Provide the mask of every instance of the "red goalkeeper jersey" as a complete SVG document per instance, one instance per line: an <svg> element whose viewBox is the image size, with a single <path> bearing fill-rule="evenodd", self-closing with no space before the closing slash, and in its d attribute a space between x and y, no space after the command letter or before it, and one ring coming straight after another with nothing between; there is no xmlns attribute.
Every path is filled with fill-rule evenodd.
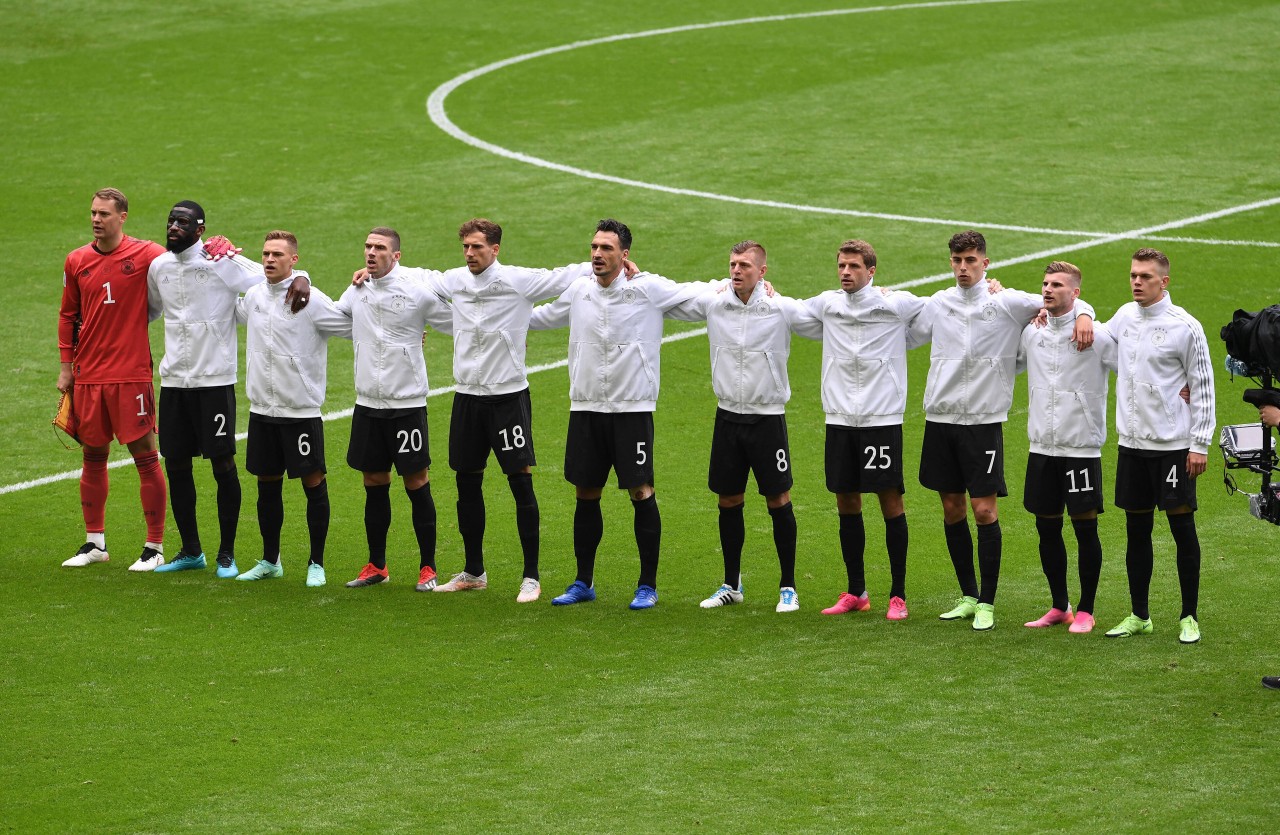
<svg viewBox="0 0 1280 835"><path fill-rule="evenodd" d="M109 253L102 253L91 243L67 255L64 267L64 288L59 319L58 338L61 361L73 363L76 383L107 383L152 382L152 359L148 335L148 270L152 261L166 250L158 244L125 236L119 246Z"/></svg>

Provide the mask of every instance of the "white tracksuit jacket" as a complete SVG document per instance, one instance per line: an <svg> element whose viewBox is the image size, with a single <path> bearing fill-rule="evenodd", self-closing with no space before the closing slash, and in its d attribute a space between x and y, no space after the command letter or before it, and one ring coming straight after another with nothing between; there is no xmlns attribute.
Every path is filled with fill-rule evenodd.
<svg viewBox="0 0 1280 835"><path fill-rule="evenodd" d="M1073 311L1058 317L1049 317L1044 327L1026 326L1021 335L1017 358L1017 370L1029 374L1028 432L1030 452L1053 457L1099 458L1107 434L1106 411L1108 392L1108 371L1116 368L1116 349L1105 325L1095 324L1095 344L1081 353L1071 341L1075 317Z"/></svg>
<svg viewBox="0 0 1280 835"><path fill-rule="evenodd" d="M291 277L276 284L264 282L249 289L237 303L235 320L247 325L246 392L250 401L250 411L263 416L289 418L320 417L327 386L327 346L329 337L352 338L352 322L349 316L339 311L331 298L313 286L307 306L294 315L284 300ZM300 270L293 274L308 275Z"/></svg>
<svg viewBox="0 0 1280 835"><path fill-rule="evenodd" d="M851 427L876 427L902 424L906 406L907 384L906 356L909 327L925 306L926 300L905 292L883 293L872 281L852 294L841 289L826 291L804 302L809 312L821 321L823 345L821 388L826 424Z"/></svg>
<svg viewBox="0 0 1280 835"><path fill-rule="evenodd" d="M730 279L714 281L691 300L669 310L667 314L672 319L707 322L713 388L722 409L739 414L764 415L783 414L791 394L788 372L788 360L792 332L817 339L822 327L799 301L777 294L769 298L762 283L757 285L745 304L734 292Z"/></svg>
<svg viewBox="0 0 1280 835"><path fill-rule="evenodd" d="M358 405L376 409L396 409L423 406L429 387L421 337L427 325L446 333L452 332L452 314L448 304L442 301L434 277L410 277L397 265L387 275L347 289L337 302L338 309L352 318L354 349L354 374Z"/></svg>
<svg viewBox="0 0 1280 835"><path fill-rule="evenodd" d="M975 425L1006 422L1012 402L1017 350L1022 331L1031 318L1044 305L1041 295L1006 289L992 295L985 277L968 289L954 285L932 295L911 328L912 347L931 340L931 359L924 397L925 419L940 423ZM1094 318L1092 306L1077 301L1076 315L1084 314Z"/></svg>
<svg viewBox="0 0 1280 835"><path fill-rule="evenodd" d="M1122 306L1108 324L1110 335L1117 342L1118 356L1116 403L1116 420L1120 446L1133 449L1174 451L1184 449L1205 455L1212 441L1216 420L1213 372L1206 338L1201 324L1185 310L1173 304L1167 291L1162 299L1146 308L1133 301ZM1179 394L1184 385L1190 385L1191 404L1184 403Z"/></svg>
<svg viewBox="0 0 1280 835"><path fill-rule="evenodd" d="M591 264L587 262L552 270L527 268L504 265L496 261L477 276L464 267L452 269L443 273L407 268L402 271L417 278L437 277L436 290L451 304L454 343L453 370L457 392L477 396L510 394L528 388L526 357L527 334L534 303L558 296L577 278L591 275Z"/></svg>
<svg viewBox="0 0 1280 835"><path fill-rule="evenodd" d="M148 298L150 318L164 317L165 347L159 370L162 387L199 388L233 385L237 380L238 353L237 349L236 310L238 294L264 281L261 265L240 255L211 262L205 258L203 240L199 241L181 253L164 252L151 263L148 275Z"/></svg>
<svg viewBox="0 0 1280 835"><path fill-rule="evenodd" d="M639 273L629 281L622 272L605 288L591 275L576 279L554 302L535 308L530 321L531 331L570 326L568 359L571 411L622 412L655 412L660 383L660 354L664 313L706 289L706 283L679 284L658 275Z"/></svg>

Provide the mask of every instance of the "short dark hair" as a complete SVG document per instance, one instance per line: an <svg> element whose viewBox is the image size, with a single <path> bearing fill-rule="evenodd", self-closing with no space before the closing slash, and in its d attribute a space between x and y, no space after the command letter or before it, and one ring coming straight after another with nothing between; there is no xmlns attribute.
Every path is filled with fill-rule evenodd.
<svg viewBox="0 0 1280 835"><path fill-rule="evenodd" d="M735 244L731 249L731 253L739 255L746 253L752 250L758 250L760 254L759 258L762 264L767 258L767 254L765 248L759 243L751 239L747 239Z"/></svg>
<svg viewBox="0 0 1280 835"><path fill-rule="evenodd" d="M948 244L951 253L958 253L976 249L979 253L986 254L986 241L982 234L974 230L967 230L956 234L951 237Z"/></svg>
<svg viewBox="0 0 1280 835"><path fill-rule="evenodd" d="M98 191L93 195L94 199L110 200L114 203L118 211L123 212L128 212L128 202L127 198L120 190L108 187Z"/></svg>
<svg viewBox="0 0 1280 835"><path fill-rule="evenodd" d="M264 242L275 240L281 240L286 242L296 254L298 248L298 241L296 237L293 233L282 230L273 230L265 235Z"/></svg>
<svg viewBox="0 0 1280 835"><path fill-rule="evenodd" d="M194 201L190 200L182 200L175 204L172 208L183 208L189 210L196 216L196 220L199 225L205 225L205 213L201 205Z"/></svg>
<svg viewBox="0 0 1280 835"><path fill-rule="evenodd" d="M632 234L629 228L623 223L615 219L607 218L599 221L596 228L596 232L609 232L617 235L622 249L627 250L631 249L632 239Z"/></svg>
<svg viewBox="0 0 1280 835"><path fill-rule="evenodd" d="M871 244L863 240L857 239L845 240L840 246L839 251L840 254L856 254L861 256L865 267L869 269L876 266L877 262L876 254Z"/></svg>
<svg viewBox="0 0 1280 835"><path fill-rule="evenodd" d="M375 227L368 234L382 236L392 240L392 247L393 251L401 251L401 242L400 237L397 231L389 227Z"/></svg>
<svg viewBox="0 0 1280 835"><path fill-rule="evenodd" d="M1162 251L1152 248L1139 248L1133 255L1131 260L1138 261L1150 261L1156 263L1167 273L1170 268L1170 262L1167 256Z"/></svg>
<svg viewBox="0 0 1280 835"><path fill-rule="evenodd" d="M487 243L491 245L501 244L502 230L500 225L484 218L475 218L465 222L460 226L458 234L460 239L474 233L479 232L483 234Z"/></svg>

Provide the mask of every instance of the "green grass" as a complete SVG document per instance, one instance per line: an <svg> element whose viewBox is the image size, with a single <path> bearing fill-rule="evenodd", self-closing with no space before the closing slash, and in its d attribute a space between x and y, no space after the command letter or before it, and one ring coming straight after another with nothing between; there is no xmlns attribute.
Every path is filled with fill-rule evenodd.
<svg viewBox="0 0 1280 835"><path fill-rule="evenodd" d="M112 563L74 572L56 567L82 541L74 480L0 495L0 718L0 828L13 831L617 830L1262 830L1275 822L1279 703L1256 679L1280 671L1273 607L1278 535L1222 491L1216 450L1200 492L1203 643L1176 644L1177 587L1168 528L1157 522L1152 637L1122 641L1021 629L1048 605L1032 521L1020 507L1026 399L1021 381L1006 434L1010 498L1001 504L1006 553L994 633L936 621L956 593L935 499L908 479L911 621L884 622L888 575L879 519L867 517L872 616L826 619L816 614L844 587L832 499L823 486L817 344L795 341L790 416L800 537L800 613L774 614L776 569L763 501L749 502L745 606L705 613L696 606L720 578L714 499L704 487L713 399L703 337L667 345L655 451L664 540L659 609L627 613L637 568L628 502L609 490L595 604L557 611L544 602L572 579L572 491L560 476L569 399L562 368L533 377L545 601L517 608L519 548L504 480L487 479L489 592L417 596L407 500L395 489L390 586L357 592L340 587L364 563L361 486L344 462L349 420L326 425L333 515L325 590L305 590L302 490L287 485L285 579L246 586L202 575L134 576L125 571L142 534L133 469L113 470L108 525ZM388 223L403 233L406 264L456 266L458 222L483 214L505 225L504 262L547 266L582 259L596 218L615 215L633 226L637 262L679 280L724 275L729 245L748 236L766 243L774 284L798 298L835 286L835 245L855 235L877 244L882 284L945 272L948 226L796 212L683 197L582 179L484 154L443 134L426 118L424 100L441 82L490 62L571 41L694 23L842 7L837 2L657 2L606 7L587 3L234 2L206 10L69 1L7 8L0 109L6 123L0 261L6 280L0 486L79 467L50 437L61 257L88 239L87 196L108 184L130 195L129 233L156 239L170 204L191 197L207 208L210 227L254 251L267 229L290 228L317 285L336 296L357 266L366 229ZM1032 0L1028 2L870 13L687 32L567 52L481 77L449 97L449 116L466 131L514 150L616 176L742 197L994 224L1123 233L1280 195L1278 5L1260 0L1134 4ZM1224 353L1215 333L1234 311L1276 301L1275 248L1163 242L1173 262L1172 297L1204 322L1216 363ZM1126 300L1127 257L1142 242L1123 240L1070 252L1103 319ZM430 401L443 573L462 567L446 452L449 397ZM1126 614L1123 514L1112 509L1101 521L1105 560L1097 611L1104 630ZM1280 240L1280 207L1271 206L1161 233L1222 240ZM1073 236L992 230L987 237L996 262L1083 241ZM906 440L909 471L917 465L927 351L913 352ZM352 404L349 345L333 344L328 408ZM1218 375L1219 423L1248 422L1242 388ZM240 567L258 555L253 483L245 476ZM994 272L1006 285L1035 290L1046 256ZM449 341L432 333L426 349L433 385L449 384ZM564 358L565 333L531 335L531 364ZM212 477L197 468L205 544L214 541Z"/></svg>

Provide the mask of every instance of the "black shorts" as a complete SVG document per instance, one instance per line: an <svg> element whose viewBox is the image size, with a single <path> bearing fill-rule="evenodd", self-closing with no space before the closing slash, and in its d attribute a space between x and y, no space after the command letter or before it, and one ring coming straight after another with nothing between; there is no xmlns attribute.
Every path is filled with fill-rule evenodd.
<svg viewBox="0 0 1280 835"><path fill-rule="evenodd" d="M1186 467L1186 461L1189 450L1146 452L1119 446L1117 460L1115 505L1127 511L1144 512L1157 508L1167 510L1186 505L1193 510L1197 510L1196 479L1189 478Z"/></svg>
<svg viewBox="0 0 1280 835"><path fill-rule="evenodd" d="M511 474L536 465L532 432L530 395L527 389L507 395L479 396L458 393L454 394L449 437L449 467L458 472L472 472L485 469L490 451L494 453L503 472Z"/></svg>
<svg viewBox="0 0 1280 835"><path fill-rule="evenodd" d="M357 404L354 408L347 458L349 467L364 473L377 473L390 472L393 466L401 477L430 468L430 461L426 406L396 410L376 410Z"/></svg>
<svg viewBox="0 0 1280 835"><path fill-rule="evenodd" d="M793 484L788 436L785 415L738 415L718 408L714 424L709 467L708 486L716 495L736 495L745 493L749 472L754 473L759 493L765 496L775 496L789 491Z"/></svg>
<svg viewBox="0 0 1280 835"><path fill-rule="evenodd" d="M922 486L940 493L968 493L971 497L996 496L1003 497L1008 495L1004 477L1004 459L1002 423L963 425L926 421L922 450L919 477Z"/></svg>
<svg viewBox="0 0 1280 835"><path fill-rule="evenodd" d="M234 455L236 451L236 399L234 385L197 388L162 387L159 408L159 443L161 456L177 458L221 458Z"/></svg>
<svg viewBox="0 0 1280 835"><path fill-rule="evenodd" d="M900 494L905 493L903 470L903 434L901 424L876 427L856 428L827 424L826 429L825 458L826 486L831 493L878 493L895 490Z"/></svg>
<svg viewBox="0 0 1280 835"><path fill-rule="evenodd" d="M320 417L293 419L270 418L250 412L246 456L246 468L250 474L257 476L278 476L286 473L291 478L298 478L317 472L327 472L324 449L323 421Z"/></svg>
<svg viewBox="0 0 1280 835"><path fill-rule="evenodd" d="M1029 453L1024 486L1024 509L1038 516L1057 516L1062 514L1065 505L1067 514L1072 516L1094 511L1104 513L1101 459L1051 456L1035 453Z"/></svg>
<svg viewBox="0 0 1280 835"><path fill-rule="evenodd" d="M632 489L647 484L654 485L653 453L654 427L652 412L605 413L588 411L570 411L564 470L565 479L579 488L596 489L606 485L610 468L615 469L619 489Z"/></svg>

